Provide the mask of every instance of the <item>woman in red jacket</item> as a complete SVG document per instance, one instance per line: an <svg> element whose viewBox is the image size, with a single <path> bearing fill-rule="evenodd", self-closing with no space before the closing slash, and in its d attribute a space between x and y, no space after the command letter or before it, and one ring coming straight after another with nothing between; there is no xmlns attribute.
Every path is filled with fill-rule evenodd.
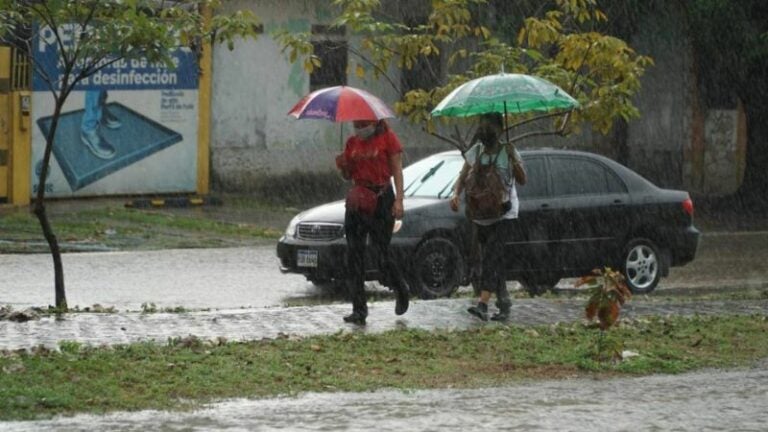
<svg viewBox="0 0 768 432"><path fill-rule="evenodd" d="M364 262L366 239L370 234L371 243L378 254L379 266L390 286L397 294L395 312L399 316L408 310L409 288L396 265L389 248L395 219L403 218L403 194L402 147L398 138L384 120L374 121L354 121L355 134L347 140L344 152L336 158L336 163L344 178L353 180L354 185L347 197L347 207L345 215L345 230L347 242L348 288L353 308L352 314L344 317L344 321L364 326L368 314L366 293L364 288L365 274ZM391 186L394 178L395 191Z"/></svg>

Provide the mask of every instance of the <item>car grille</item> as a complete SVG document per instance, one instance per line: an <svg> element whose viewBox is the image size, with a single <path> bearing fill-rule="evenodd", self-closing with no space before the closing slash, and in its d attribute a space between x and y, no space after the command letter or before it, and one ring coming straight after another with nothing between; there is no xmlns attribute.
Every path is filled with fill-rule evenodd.
<svg viewBox="0 0 768 432"><path fill-rule="evenodd" d="M297 236L299 239L316 241L325 241L334 240L343 237L344 232L343 229L343 225L338 224L316 223L300 223L297 228Z"/></svg>

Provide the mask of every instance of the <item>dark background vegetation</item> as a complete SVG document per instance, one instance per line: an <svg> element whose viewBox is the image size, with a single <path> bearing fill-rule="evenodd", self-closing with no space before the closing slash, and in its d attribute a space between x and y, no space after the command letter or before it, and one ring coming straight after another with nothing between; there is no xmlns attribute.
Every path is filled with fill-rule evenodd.
<svg viewBox="0 0 768 432"><path fill-rule="evenodd" d="M609 18L604 28L596 30L615 35L631 43L632 35L637 33L640 23L643 19L673 11L686 19L679 24L685 28L693 50L695 70L699 86L699 105L705 109L734 109L740 100L746 112L748 137L745 176L738 193L728 197L696 197L700 208L716 211L742 211L765 216L768 211L768 117L768 1L760 0L600 0L599 5ZM506 37L513 38L524 17L547 9L554 2L527 0L519 1L491 0L497 27ZM622 142L622 124L617 124L615 135L620 162L626 163L626 142Z"/></svg>

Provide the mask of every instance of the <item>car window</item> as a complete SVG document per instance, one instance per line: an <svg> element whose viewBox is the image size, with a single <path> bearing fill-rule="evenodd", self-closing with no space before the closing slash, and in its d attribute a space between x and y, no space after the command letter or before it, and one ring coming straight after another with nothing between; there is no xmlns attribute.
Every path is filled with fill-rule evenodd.
<svg viewBox="0 0 768 432"><path fill-rule="evenodd" d="M623 181L610 169L606 169L607 174L606 179L608 183L608 189L609 193L627 193L627 188Z"/></svg>
<svg viewBox="0 0 768 432"><path fill-rule="evenodd" d="M535 158L524 158L524 165L527 176L527 180L525 185L516 185L518 196L520 200L539 198L547 195L547 182L545 166L545 159L542 157L537 157Z"/></svg>
<svg viewBox="0 0 768 432"><path fill-rule="evenodd" d="M433 198L445 198L450 195L452 186L457 178L465 160L459 156L441 156L439 157L430 157L419 161L407 167L403 171L404 183L404 196L432 197Z"/></svg>
<svg viewBox="0 0 768 432"><path fill-rule="evenodd" d="M610 172L607 168L597 162L582 158L560 157L551 157L551 165L553 184L553 191L556 196L573 195L589 195L626 192L624 186L614 173Z"/></svg>

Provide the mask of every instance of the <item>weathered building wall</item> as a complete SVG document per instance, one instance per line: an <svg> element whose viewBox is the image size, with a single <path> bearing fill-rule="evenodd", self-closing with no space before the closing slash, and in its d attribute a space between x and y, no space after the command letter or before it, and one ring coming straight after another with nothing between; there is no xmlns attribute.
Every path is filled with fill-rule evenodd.
<svg viewBox="0 0 768 432"><path fill-rule="evenodd" d="M746 116L740 104L739 109L731 110L720 110L712 109L708 110L704 126L704 132L703 165L699 184L689 189L708 195L726 195L736 192L743 180L746 160Z"/></svg>
<svg viewBox="0 0 768 432"><path fill-rule="evenodd" d="M629 43L636 51L653 58L655 65L648 68L642 80L642 89L633 99L641 114L641 118L630 120L627 131L628 166L663 187L680 187L682 183L683 160L684 148L691 139L692 102L696 91L691 53L692 49L685 33L683 16L670 7L667 13L646 18L639 26L639 32Z"/></svg>
<svg viewBox="0 0 768 432"><path fill-rule="evenodd" d="M252 9L264 22L264 32L257 41L237 42L232 52L222 45L214 48L211 144L211 170L214 189L225 191L249 191L290 196L333 194L343 181L335 173L333 160L352 127L318 120L297 120L285 114L299 99L310 91L309 76L300 63L291 64L271 35L272 30L284 28L297 32L308 32L313 24L326 24L332 21L330 2L303 0L243 0L226 4L232 9ZM551 137L533 139L520 143L520 147L566 147L596 151L623 162L659 185L710 193L735 190L743 174L743 156L746 140L739 114L710 111L699 103L692 48L685 32L683 12L670 8L665 13L648 17L639 26L639 32L628 42L638 53L651 56L655 61L642 80L642 89L634 98L642 117L630 121L625 128L604 136L585 127L580 134L569 138ZM432 152L451 149L450 145L429 136L405 120L393 119L390 123L403 141L406 164ZM350 54L348 60L348 84L367 89L392 105L399 97L398 91L385 80L360 79L353 73L359 59ZM390 77L399 85L400 71L390 70Z"/></svg>
<svg viewBox="0 0 768 432"><path fill-rule="evenodd" d="M640 25L638 34L630 41L630 45L639 52L652 57L656 64L648 69L642 81L642 88L634 100L642 116L629 122L627 129L628 165L660 186L685 189L693 193L712 195L722 195L736 192L743 179L746 150L746 121L743 109L724 110L707 107L702 101L697 75L700 62L717 61L713 59L696 59L684 24L686 19L682 11L670 6L665 13L647 17Z"/></svg>
<svg viewBox="0 0 768 432"><path fill-rule="evenodd" d="M298 61L292 65L270 33L282 27L297 32L309 32L312 24L328 24L332 19L327 2L304 0L259 0L226 3L229 9L251 9L264 23L264 33L255 41L238 41L232 51L221 45L215 47L213 58L214 67L213 80L211 144L212 181L214 189L229 191L250 191L268 193L272 188L290 191L294 187L298 194L306 193L306 186L314 182L325 187L342 183L334 168L334 156L343 149L343 140L352 132L350 124L343 125L319 120L297 120L286 114L295 103L310 91L309 75ZM394 118L390 123L401 138L406 149L406 159L413 160L437 148L448 149L444 143L441 148L415 127ZM354 73L348 73L348 85L364 88L379 96L391 105L398 97L397 91L385 82L360 80ZM354 72L358 60L349 55L348 69Z"/></svg>

